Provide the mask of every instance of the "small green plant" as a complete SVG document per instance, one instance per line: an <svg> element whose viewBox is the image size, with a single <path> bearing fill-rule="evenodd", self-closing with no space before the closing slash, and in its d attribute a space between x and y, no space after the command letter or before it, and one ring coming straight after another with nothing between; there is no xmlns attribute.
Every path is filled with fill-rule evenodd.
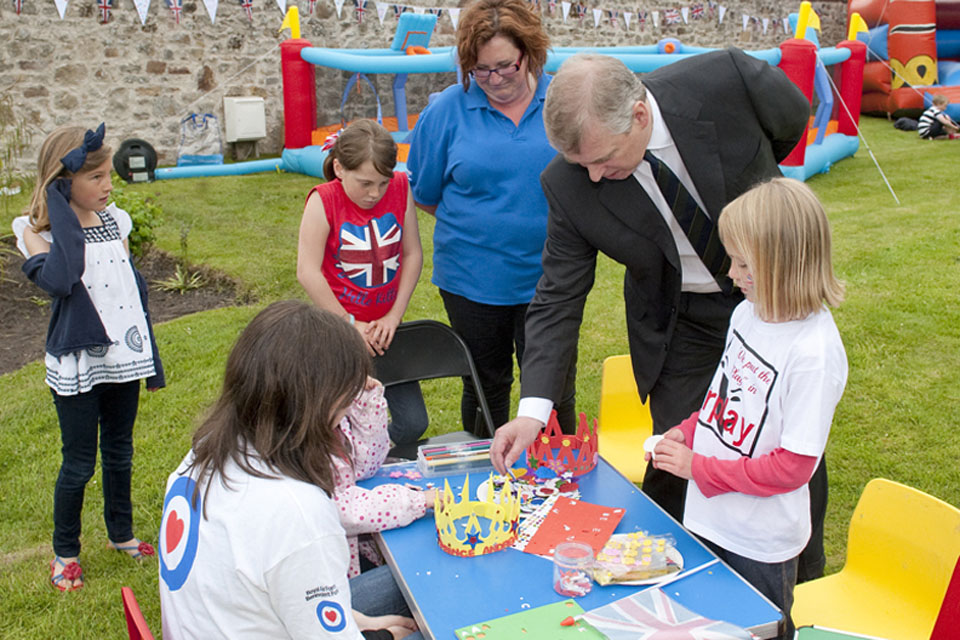
<svg viewBox="0 0 960 640"><path fill-rule="evenodd" d="M202 287L205 283L203 275L198 271L191 270L188 251L188 237L191 227L191 223L185 222L180 225L180 255L177 259L176 272L171 276L153 283L164 291L184 293Z"/></svg>
<svg viewBox="0 0 960 640"><path fill-rule="evenodd" d="M154 284L162 290L170 292L177 292L183 294L188 291L198 289L204 285L204 278L200 272L191 272L180 264L176 264L175 274L164 279L155 281Z"/></svg>
<svg viewBox="0 0 960 640"><path fill-rule="evenodd" d="M154 227L159 224L163 216L162 208L153 198L136 191L128 191L119 178L114 181L114 189L111 196L115 205L129 214L132 222L132 229L128 237L129 248L131 253L134 257L141 257L145 251L155 240L156 236Z"/></svg>
<svg viewBox="0 0 960 640"><path fill-rule="evenodd" d="M0 198L5 216L9 216L10 198L32 187L32 177L19 166L19 162L31 143L32 133L27 118L15 109L13 97L13 83L0 91Z"/></svg>

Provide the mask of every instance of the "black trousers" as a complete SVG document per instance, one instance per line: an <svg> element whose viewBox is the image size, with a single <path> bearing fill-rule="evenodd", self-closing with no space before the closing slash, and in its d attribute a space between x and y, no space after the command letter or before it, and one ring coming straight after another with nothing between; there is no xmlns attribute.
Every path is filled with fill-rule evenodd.
<svg viewBox="0 0 960 640"><path fill-rule="evenodd" d="M660 375L650 393L649 400L654 434L662 434L679 423L700 407L722 355L731 309L729 299L720 294L684 294L680 296L677 322ZM678 521L682 521L686 481L666 472L658 470L648 463L641 489ZM638 451L643 443L637 443Z"/></svg>
<svg viewBox="0 0 960 640"><path fill-rule="evenodd" d="M519 365L522 361L524 346L524 331L525 317L528 304L510 305L492 305L476 302L441 289L440 293L451 325L468 346L479 376L481 387L497 428L509 421L514 354ZM475 432L478 403L471 385L464 383L461 410L464 429ZM572 388L557 406L558 420L565 429L574 427L575 396Z"/></svg>

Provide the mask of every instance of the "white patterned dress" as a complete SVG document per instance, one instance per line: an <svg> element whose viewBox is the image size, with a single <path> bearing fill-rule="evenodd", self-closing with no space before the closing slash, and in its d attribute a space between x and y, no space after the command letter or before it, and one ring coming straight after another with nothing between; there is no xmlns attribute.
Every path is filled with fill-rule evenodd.
<svg viewBox="0 0 960 640"><path fill-rule="evenodd" d="M109 346L94 347L56 357L49 353L45 356L46 382L58 396L69 396L90 391L95 385L103 383L121 383L149 377L156 373L147 321L128 252L123 242L133 228L129 214L111 203L102 211L97 212L102 224L84 229L85 268L82 281L111 342ZM18 247L25 257L30 257L22 238L29 221L25 215L14 220L13 225ZM41 237L52 243L52 234L41 231Z"/></svg>

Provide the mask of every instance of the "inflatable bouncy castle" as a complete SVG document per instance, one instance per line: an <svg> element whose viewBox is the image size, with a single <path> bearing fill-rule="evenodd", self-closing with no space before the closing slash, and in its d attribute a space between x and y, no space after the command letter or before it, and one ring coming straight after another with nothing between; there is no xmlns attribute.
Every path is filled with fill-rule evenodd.
<svg viewBox="0 0 960 640"><path fill-rule="evenodd" d="M848 14L860 13L869 28L869 32L859 34L858 39L865 42L868 48L861 107L862 112L876 115L907 116L916 117L929 105L934 94L945 94L951 103L947 113L955 119L960 117L960 0L848 0Z"/></svg>

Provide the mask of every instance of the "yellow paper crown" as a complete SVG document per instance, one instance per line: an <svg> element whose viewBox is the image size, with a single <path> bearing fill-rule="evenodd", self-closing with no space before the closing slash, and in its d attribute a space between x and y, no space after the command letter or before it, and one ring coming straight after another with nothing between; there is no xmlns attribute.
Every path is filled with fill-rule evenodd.
<svg viewBox="0 0 960 640"><path fill-rule="evenodd" d="M594 469L598 459L598 447L596 419L589 426L585 414L580 412L577 433L572 435L562 433L554 411L551 415L546 428L526 450L529 469L548 468L560 475L569 471L576 476L583 475Z"/></svg>
<svg viewBox="0 0 960 640"><path fill-rule="evenodd" d="M498 551L511 545L517 539L520 510L520 499L512 493L508 479L499 493L499 503L496 502L492 474L488 480L485 501L470 501L469 474L465 479L459 503L455 498L448 481L444 482L443 492L436 495L434 512L439 546L450 555L469 557Z"/></svg>

